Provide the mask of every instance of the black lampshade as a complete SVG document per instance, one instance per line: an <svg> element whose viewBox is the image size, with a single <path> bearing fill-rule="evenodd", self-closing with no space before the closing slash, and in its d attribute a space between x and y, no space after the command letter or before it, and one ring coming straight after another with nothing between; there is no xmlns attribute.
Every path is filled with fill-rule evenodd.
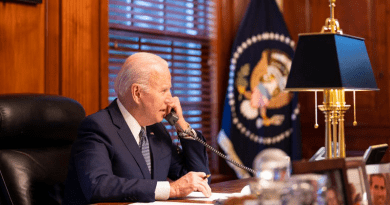
<svg viewBox="0 0 390 205"><path fill-rule="evenodd" d="M361 90L378 90L365 45L364 39L348 35L328 33L320 33L316 34L300 34L295 54L293 59L289 76L287 81L286 90L291 91L304 91L330 89Z"/></svg>

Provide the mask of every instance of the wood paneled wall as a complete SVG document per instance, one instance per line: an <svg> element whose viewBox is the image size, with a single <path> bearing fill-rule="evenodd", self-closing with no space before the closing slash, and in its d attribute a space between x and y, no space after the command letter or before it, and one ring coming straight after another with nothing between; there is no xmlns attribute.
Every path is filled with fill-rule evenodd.
<svg viewBox="0 0 390 205"><path fill-rule="evenodd" d="M108 69L107 65L108 47L108 0L85 0L81 1L75 0L64 1L60 0L43 0L42 4L33 4L6 2L0 2L0 94L13 93L41 93L63 95L79 101L84 107L88 115L104 107L108 104Z"/></svg>
<svg viewBox="0 0 390 205"><path fill-rule="evenodd" d="M0 93L29 92L34 92L43 93L45 90L45 44L42 42L45 42L45 9L44 5L39 5L35 6L22 4L8 3L1 2L0 5L0 87Z"/></svg>

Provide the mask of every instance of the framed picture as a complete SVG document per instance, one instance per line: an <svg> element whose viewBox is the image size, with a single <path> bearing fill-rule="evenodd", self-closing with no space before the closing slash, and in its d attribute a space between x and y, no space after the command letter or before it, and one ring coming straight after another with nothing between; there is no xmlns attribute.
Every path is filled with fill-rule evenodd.
<svg viewBox="0 0 390 205"><path fill-rule="evenodd" d="M292 174L300 174L313 173L324 174L327 176L328 180L326 192L325 194L328 204L347 205L352 204L351 198L349 197L350 193L349 187L344 184L348 184L346 170L346 165L344 159L331 159L327 160L323 160L311 162L302 161L294 162L293 161Z"/></svg>
<svg viewBox="0 0 390 205"><path fill-rule="evenodd" d="M302 161L294 162L293 161L292 174L296 174L315 173L327 175L328 181L327 188L325 193L328 204L348 205L361 204L361 205L368 204L371 200L369 192L369 188L366 174L365 165L361 158L357 159L352 158L350 159L338 158L336 159L330 159L311 162Z"/></svg>
<svg viewBox="0 0 390 205"><path fill-rule="evenodd" d="M363 158L359 157L355 157L357 158L346 158L346 165L347 171L348 185L350 189L351 193L351 196L352 204L371 204L369 203L371 200L371 196L369 186L368 179Z"/></svg>
<svg viewBox="0 0 390 205"><path fill-rule="evenodd" d="M390 164L377 164L373 165L366 165L366 171L368 179L369 187L371 195L372 204L375 205L390 204Z"/></svg>

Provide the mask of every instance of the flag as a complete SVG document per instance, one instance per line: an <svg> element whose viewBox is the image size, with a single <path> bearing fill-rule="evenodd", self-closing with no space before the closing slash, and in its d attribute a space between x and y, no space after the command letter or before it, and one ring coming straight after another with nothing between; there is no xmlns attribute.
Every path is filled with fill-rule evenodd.
<svg viewBox="0 0 390 205"><path fill-rule="evenodd" d="M282 15L275 0L251 0L245 15L241 23L232 48L229 71L229 78L227 92L225 100L221 130L218 135L218 143L228 157L248 167L252 168L254 158L261 151L267 148L279 148L289 155L291 160L299 160L301 156L301 144L299 110L298 98L297 94L289 93L284 91L291 65L295 44L290 37ZM251 177L249 173L228 163L234 170L239 178Z"/></svg>

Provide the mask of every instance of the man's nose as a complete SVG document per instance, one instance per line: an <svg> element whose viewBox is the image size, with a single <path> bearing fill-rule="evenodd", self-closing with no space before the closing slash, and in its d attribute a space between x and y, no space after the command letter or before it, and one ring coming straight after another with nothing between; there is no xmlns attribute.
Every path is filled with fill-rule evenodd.
<svg viewBox="0 0 390 205"><path fill-rule="evenodd" d="M167 105L168 104L173 102L173 99L171 95L167 97L166 98L164 101Z"/></svg>
<svg viewBox="0 0 390 205"><path fill-rule="evenodd" d="M170 90L166 93L166 99L168 99L172 100L173 96L172 98L172 94Z"/></svg>

